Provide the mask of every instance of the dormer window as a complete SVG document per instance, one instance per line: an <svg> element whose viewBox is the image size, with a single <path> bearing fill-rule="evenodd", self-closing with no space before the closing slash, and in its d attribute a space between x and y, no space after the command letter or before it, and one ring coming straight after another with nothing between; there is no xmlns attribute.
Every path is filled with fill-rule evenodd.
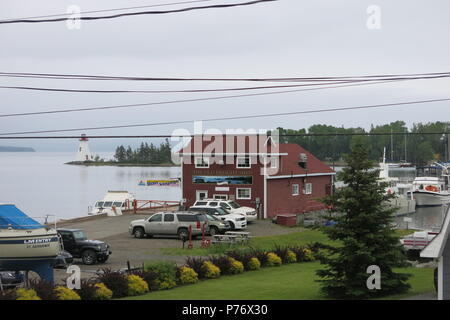
<svg viewBox="0 0 450 320"><path fill-rule="evenodd" d="M209 168L210 164L209 163L209 158L200 157L196 157L195 160L195 168Z"/></svg>
<svg viewBox="0 0 450 320"><path fill-rule="evenodd" d="M251 168L251 163L250 156L245 156L241 157L237 157L236 160L236 167L239 168Z"/></svg>

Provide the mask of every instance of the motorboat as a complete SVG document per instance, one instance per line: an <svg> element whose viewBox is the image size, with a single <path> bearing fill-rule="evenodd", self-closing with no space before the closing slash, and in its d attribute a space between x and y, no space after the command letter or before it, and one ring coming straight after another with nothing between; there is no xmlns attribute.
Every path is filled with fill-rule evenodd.
<svg viewBox="0 0 450 320"><path fill-rule="evenodd" d="M115 216L122 215L122 210L127 210L133 208L133 202L135 199L134 195L126 191L108 191L102 200L95 203L94 207L90 207L87 214L92 215L105 214L109 216Z"/></svg>
<svg viewBox="0 0 450 320"><path fill-rule="evenodd" d="M51 227L40 223L34 219L28 216L13 204L0 204L0 269L7 270L12 270L11 268L19 264L28 265L42 261L53 261L59 253L61 248L60 239L54 226Z"/></svg>
<svg viewBox="0 0 450 320"><path fill-rule="evenodd" d="M438 206L450 203L449 181L448 166L437 163L433 166L417 167L417 175L413 182L413 189L411 192L415 200L417 206Z"/></svg>

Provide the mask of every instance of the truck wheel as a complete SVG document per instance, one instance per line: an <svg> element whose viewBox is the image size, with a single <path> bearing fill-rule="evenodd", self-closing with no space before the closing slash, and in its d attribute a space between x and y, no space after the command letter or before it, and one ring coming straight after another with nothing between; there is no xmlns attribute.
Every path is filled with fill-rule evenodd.
<svg viewBox="0 0 450 320"><path fill-rule="evenodd" d="M144 238L145 234L145 232L143 228L142 227L138 227L136 228L135 228L133 233L135 238Z"/></svg>
<svg viewBox="0 0 450 320"><path fill-rule="evenodd" d="M82 254L82 260L84 264L89 265L95 264L97 261L97 255L95 251L91 250L84 250Z"/></svg>
<svg viewBox="0 0 450 320"><path fill-rule="evenodd" d="M232 230L235 230L235 224L231 221L229 221L230 227Z"/></svg>
<svg viewBox="0 0 450 320"><path fill-rule="evenodd" d="M209 232L211 236L213 236L219 233L219 231L217 227L213 226L211 226Z"/></svg>
<svg viewBox="0 0 450 320"><path fill-rule="evenodd" d="M110 257L104 257L102 258L98 258L98 261L101 263L105 263L108 259Z"/></svg>
<svg viewBox="0 0 450 320"><path fill-rule="evenodd" d="M187 229L185 228L180 228L177 233L180 240L184 240L183 239L187 240L189 237L189 233Z"/></svg>

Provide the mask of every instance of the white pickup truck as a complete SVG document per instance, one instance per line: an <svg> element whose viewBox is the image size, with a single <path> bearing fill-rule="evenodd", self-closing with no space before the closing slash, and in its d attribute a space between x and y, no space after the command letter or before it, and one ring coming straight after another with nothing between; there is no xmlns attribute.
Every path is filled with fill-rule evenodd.
<svg viewBox="0 0 450 320"><path fill-rule="evenodd" d="M237 214L245 216L247 221L251 222L257 219L257 213L255 209L250 207L244 206L240 206L239 204L232 200L208 199L204 199L202 200L198 200L194 203L193 207L201 207L218 208L222 208L229 212L233 214Z"/></svg>

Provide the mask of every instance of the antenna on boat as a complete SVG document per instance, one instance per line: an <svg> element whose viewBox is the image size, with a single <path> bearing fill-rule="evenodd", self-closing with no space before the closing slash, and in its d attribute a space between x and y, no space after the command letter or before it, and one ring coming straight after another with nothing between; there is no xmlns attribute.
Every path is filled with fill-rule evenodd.
<svg viewBox="0 0 450 320"><path fill-rule="evenodd" d="M384 147L383 150L383 165L385 163L386 157L386 147Z"/></svg>

